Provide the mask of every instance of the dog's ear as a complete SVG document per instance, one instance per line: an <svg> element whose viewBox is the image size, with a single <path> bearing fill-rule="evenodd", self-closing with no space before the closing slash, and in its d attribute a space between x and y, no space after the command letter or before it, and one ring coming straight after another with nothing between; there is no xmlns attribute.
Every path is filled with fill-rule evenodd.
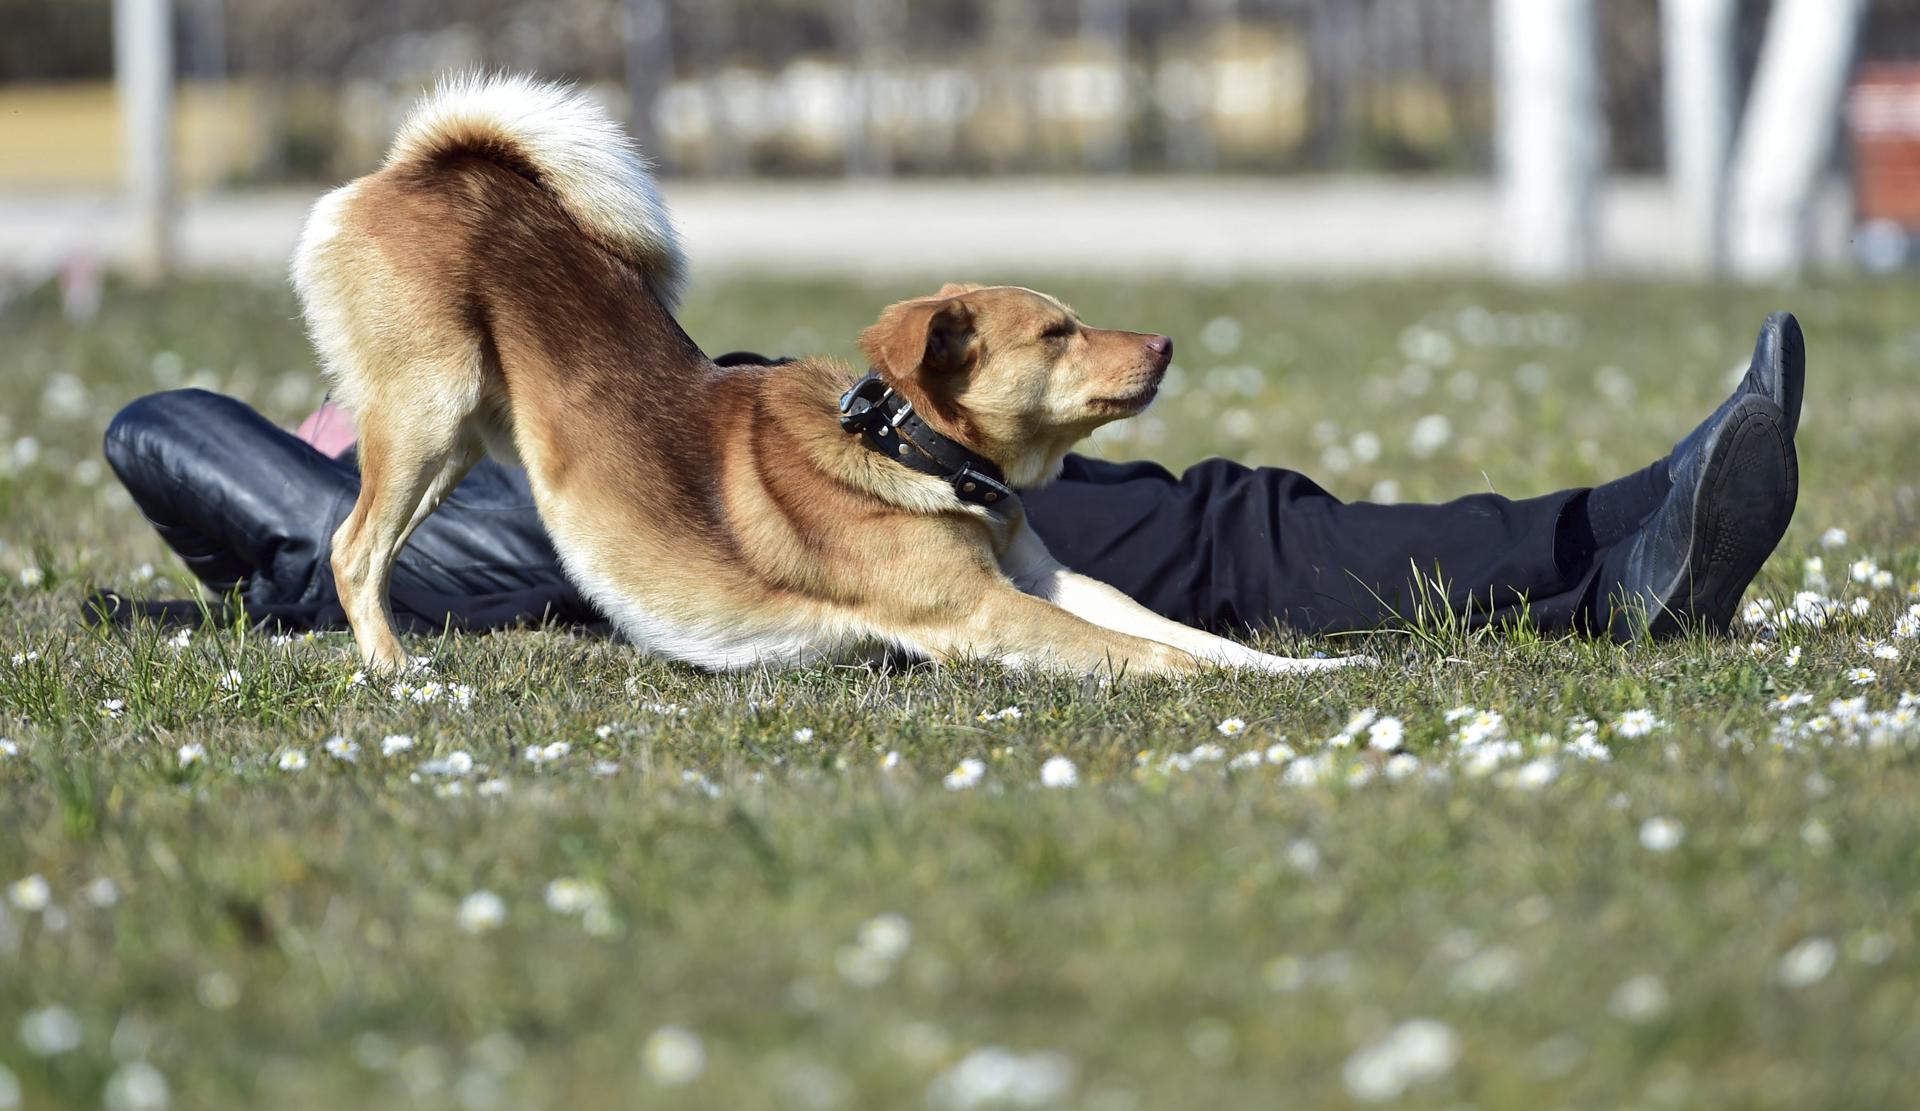
<svg viewBox="0 0 1920 1111"><path fill-rule="evenodd" d="M941 287L936 296L942 298L947 298L960 296L978 291L986 287L973 283L949 282Z"/></svg>
<svg viewBox="0 0 1920 1111"><path fill-rule="evenodd" d="M958 296L900 302L885 309L878 320L860 334L859 343L873 367L891 378L905 378L918 372L942 377L971 371L977 356L973 310Z"/></svg>

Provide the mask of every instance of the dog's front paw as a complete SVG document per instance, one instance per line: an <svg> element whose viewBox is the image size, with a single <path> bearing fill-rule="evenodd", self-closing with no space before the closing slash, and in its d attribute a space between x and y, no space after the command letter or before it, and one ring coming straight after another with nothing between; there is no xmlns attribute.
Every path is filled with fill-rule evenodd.
<svg viewBox="0 0 1920 1111"><path fill-rule="evenodd" d="M1308 674L1354 667L1368 667L1377 666L1379 662L1375 657L1363 656L1308 658L1293 658L1276 656L1262 653L1256 665L1262 670L1275 674Z"/></svg>

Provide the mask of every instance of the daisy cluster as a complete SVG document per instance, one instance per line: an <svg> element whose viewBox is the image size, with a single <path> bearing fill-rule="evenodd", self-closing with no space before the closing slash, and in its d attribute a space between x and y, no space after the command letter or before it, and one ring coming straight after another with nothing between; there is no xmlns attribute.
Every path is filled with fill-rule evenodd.
<svg viewBox="0 0 1920 1111"><path fill-rule="evenodd" d="M471 686L459 683L447 684L435 679L428 679L418 683L405 680L396 681L389 688L389 694L395 701L421 705L443 705L453 709L464 710L470 709L475 694Z"/></svg>
<svg viewBox="0 0 1920 1111"><path fill-rule="evenodd" d="M604 889L596 882L576 876L563 876L551 880L543 890L542 900L548 911L561 918L579 920L584 931L595 937L609 937L620 933L621 924ZM474 935L491 933L505 924L509 916L509 906L506 899L492 890L478 889L465 896L454 910L455 925L463 932Z"/></svg>
<svg viewBox="0 0 1920 1111"><path fill-rule="evenodd" d="M1304 752L1285 738L1233 752L1219 742L1204 742L1186 751L1163 754L1143 751L1135 760L1138 775L1179 776L1214 766L1232 774L1267 767L1278 768L1282 782L1296 787L1338 782L1357 787L1377 778L1446 780L1457 772L1476 779L1496 775L1510 787L1538 788L1557 779L1564 761L1587 763L1610 761L1613 752L1607 741L1640 740L1667 725L1649 710L1629 710L1605 725L1587 717L1569 721L1564 738L1543 733L1526 740L1513 734L1504 715L1495 710L1463 705L1445 712L1437 724L1441 741L1424 757L1407 746L1408 727L1402 719L1367 708L1352 714L1341 729ZM1223 737L1241 737L1250 729L1242 718L1228 718L1215 727Z"/></svg>
<svg viewBox="0 0 1920 1111"><path fill-rule="evenodd" d="M1764 597L1753 598L1742 608L1742 622L1767 634L1789 629L1821 629L1848 621L1865 619L1886 608L1877 602L1892 593L1911 602L1920 598L1920 580L1909 584L1903 592L1895 592L1895 576L1868 557L1860 557L1846 566L1845 577L1850 587L1861 590L1849 598L1830 595L1831 584L1825 557L1813 556L1804 560L1802 588L1786 600ZM1920 634L1920 603L1911 604L1895 620L1893 632L1897 639L1912 639ZM1828 539L1837 534L1844 545L1845 532L1829 530Z"/></svg>
<svg viewBox="0 0 1920 1111"><path fill-rule="evenodd" d="M1815 707L1813 695L1800 691L1783 693L1775 697L1770 705L1778 714L1770 738L1772 744L1782 750L1846 748L1886 749L1896 746L1910 748L1920 743L1920 694L1901 692L1891 708L1873 710L1867 695L1829 700L1823 710ZM1855 669L1856 674L1871 670Z"/></svg>

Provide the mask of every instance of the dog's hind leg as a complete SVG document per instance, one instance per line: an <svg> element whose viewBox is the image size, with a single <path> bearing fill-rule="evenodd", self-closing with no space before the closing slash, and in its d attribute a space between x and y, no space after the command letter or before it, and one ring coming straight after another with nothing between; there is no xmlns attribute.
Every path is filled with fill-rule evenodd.
<svg viewBox="0 0 1920 1111"><path fill-rule="evenodd" d="M393 671L403 668L408 660L395 630L389 596L393 560L412 533L483 454L482 437L474 425L476 415L444 396L435 399L439 404L420 404L418 395L362 406L360 444L361 490L353 510L334 534L331 560L335 586L363 659L376 670Z"/></svg>

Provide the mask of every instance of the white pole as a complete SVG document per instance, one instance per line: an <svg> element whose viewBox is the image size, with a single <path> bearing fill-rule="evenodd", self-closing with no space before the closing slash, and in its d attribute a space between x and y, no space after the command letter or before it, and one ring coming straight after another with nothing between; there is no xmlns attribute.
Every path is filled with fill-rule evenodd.
<svg viewBox="0 0 1920 1111"><path fill-rule="evenodd" d="M1497 139L1502 215L1500 258L1510 274L1531 281L1563 281L1579 277L1592 265L1596 252L1598 181L1605 127L1599 104L1593 11L1590 0L1496 0L1494 25L1498 128Z"/></svg>
<svg viewBox="0 0 1920 1111"><path fill-rule="evenodd" d="M1734 274L1745 279L1761 281L1792 277L1805 263L1810 245L1813 204L1834 141L1865 0L1775 0L1740 137L1730 185L1728 257Z"/></svg>
<svg viewBox="0 0 1920 1111"><path fill-rule="evenodd" d="M171 130L174 79L170 0L115 0L114 15L116 74L123 138L123 180L135 230L128 257L129 271L140 281L154 281L164 276L173 264L174 248Z"/></svg>
<svg viewBox="0 0 1920 1111"><path fill-rule="evenodd" d="M643 151L659 166L664 164L664 151L655 126L654 113L660 95L673 78L673 55L671 45L670 10L665 0L626 0L626 64L630 109L630 130Z"/></svg>
<svg viewBox="0 0 1920 1111"><path fill-rule="evenodd" d="M1121 88L1120 100L1113 117L1094 125L1105 130L1090 137L1085 150L1086 167L1094 171L1126 170L1130 157L1130 130L1132 121L1129 102L1130 62L1128 46L1129 0L1080 0L1080 36L1093 46L1098 58L1083 58L1083 64L1110 64L1118 76Z"/></svg>
<svg viewBox="0 0 1920 1111"><path fill-rule="evenodd" d="M1691 266L1700 273L1716 273L1724 263L1724 218L1727 166L1731 153L1734 118L1734 36L1735 0L1663 0L1663 23L1666 153L1668 178L1691 241Z"/></svg>

